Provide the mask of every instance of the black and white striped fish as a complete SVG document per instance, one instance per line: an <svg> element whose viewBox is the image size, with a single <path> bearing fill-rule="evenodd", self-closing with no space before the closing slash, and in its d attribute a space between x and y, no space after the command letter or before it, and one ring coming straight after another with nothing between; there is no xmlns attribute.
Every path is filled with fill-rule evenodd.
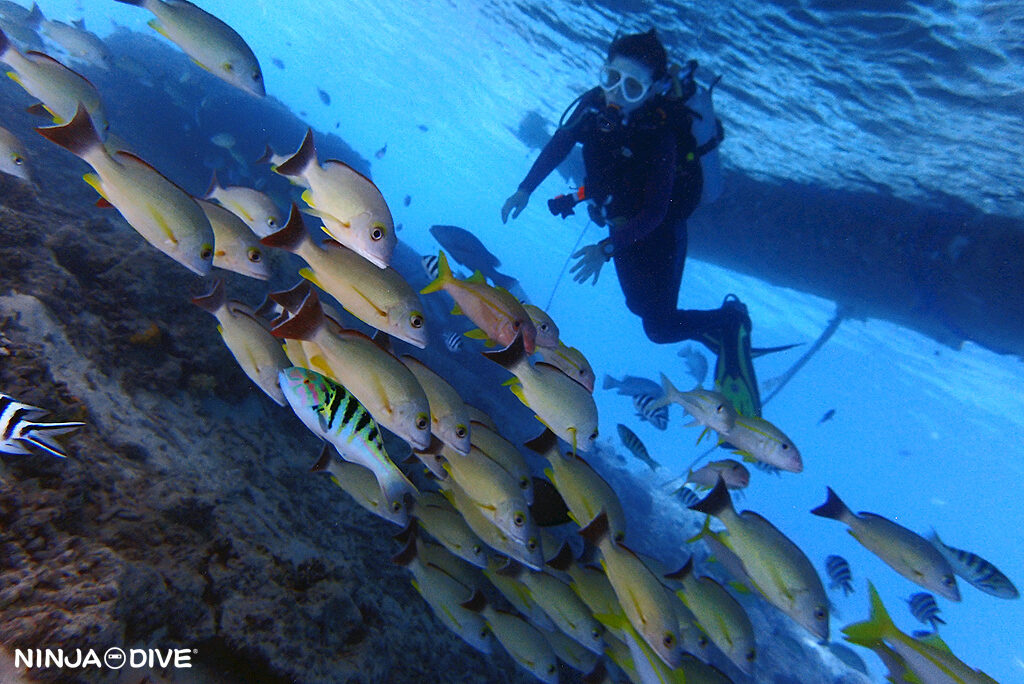
<svg viewBox="0 0 1024 684"><path fill-rule="evenodd" d="M702 496L686 485L682 485L675 493L683 504L688 508L700 502Z"/></svg>
<svg viewBox="0 0 1024 684"><path fill-rule="evenodd" d="M937 624L947 624L937 615L941 612L936 603L935 597L931 594L926 592L919 592L910 596L907 600L912 615L920 622L924 624L930 624L933 632L937 632Z"/></svg>
<svg viewBox="0 0 1024 684"><path fill-rule="evenodd" d="M645 463L653 470L659 468L660 464L655 461L649 454L648 450L636 434L624 425L618 424L618 433L622 442L637 459Z"/></svg>
<svg viewBox="0 0 1024 684"><path fill-rule="evenodd" d="M448 350L452 352L457 352L461 350L463 345L463 334L456 331L446 331L444 334L444 343Z"/></svg>
<svg viewBox="0 0 1024 684"><path fill-rule="evenodd" d="M848 563L843 557L836 555L829 555L825 561L825 566L829 577L832 581L828 588L833 589L841 588L846 596L854 591L852 584L852 573Z"/></svg>
<svg viewBox="0 0 1024 684"><path fill-rule="evenodd" d="M637 412L636 417L649 422L661 431L667 429L669 416L667 406L662 406L652 410L650 407L657 397L648 394L634 395L633 402L634 407Z"/></svg>
<svg viewBox="0 0 1024 684"><path fill-rule="evenodd" d="M955 573L983 592L1002 598L1009 599L1019 598L1019 591L1009 579L991 563L973 553L945 545L934 530L929 538L932 543L949 562Z"/></svg>
<svg viewBox="0 0 1024 684"><path fill-rule="evenodd" d="M421 257L421 263L430 281L433 281L437 279L439 275L439 259L437 255L429 254Z"/></svg>
<svg viewBox="0 0 1024 684"><path fill-rule="evenodd" d="M771 464L760 461L754 461L752 465L758 469L768 474L776 475L777 476L781 476L782 469L778 467Z"/></svg>
<svg viewBox="0 0 1024 684"><path fill-rule="evenodd" d="M15 454L33 454L29 447L34 447L60 458L68 457L63 448L52 438L65 434L85 425L79 422L44 423L38 421L50 413L43 409L18 402L13 397L0 393L0 453Z"/></svg>

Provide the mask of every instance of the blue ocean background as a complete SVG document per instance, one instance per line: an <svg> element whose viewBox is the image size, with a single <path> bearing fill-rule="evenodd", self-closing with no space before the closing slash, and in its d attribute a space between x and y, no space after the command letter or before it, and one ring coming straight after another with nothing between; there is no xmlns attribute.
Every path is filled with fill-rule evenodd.
<svg viewBox="0 0 1024 684"><path fill-rule="evenodd" d="M535 303L546 303L566 342L582 349L599 375L656 377L663 371L681 387L690 382L676 345L655 346L626 308L612 268L606 268L593 288L559 276L574 245L599 241L605 234L580 215L564 221L549 214L543 200L569 190L570 181L552 173L519 219L502 226L499 211L538 153L517 134L528 111L555 123L572 98L592 86L613 33L657 27L676 61L692 58L723 77L714 98L728 135L720 151L726 169L768 182L797 181L824 191L880 193L936 210L952 198L984 212L1024 220L1024 6L1017 2L794 2L669 3L638 0L571 2L339 0L207 1L200 4L242 34L262 63L267 90L318 130L336 133L372 164L372 176L403 228L400 239L421 254L437 253L428 226L453 223L473 231L502 261L502 271L516 277ZM856 593L846 598L834 593L833 639L840 640L839 627L867 617L866 579L871 579L903 631L919 630L904 601L920 588L899 576L847 535L840 523L809 515L831 485L853 510L875 512L923 534L934 528L948 544L974 552L998 565L1019 587L1024 580L1024 504L1018 493L1024 474L1024 367L1019 359L967 342L955 349L889 321L845 319L829 342L765 408L765 416L793 437L804 455L805 472L775 477L752 469L752 484L737 505L764 515L801 547L823 575L826 555L844 555L853 569ZM691 258L687 264L679 303L686 308L717 308L726 293L737 293L749 308L756 347L814 341L835 313L834 301ZM636 420L629 399L597 389L601 438L624 455L615 424L630 425L663 467L654 473L627 455L626 466L649 491L655 524L628 532L645 549L678 560L686 556L665 529L689 529L695 518L666 493L665 483L705 451L675 406L666 432ZM946 623L939 633L961 659L1002 682L1024 681L1024 602L996 599L960 581L962 603L938 600ZM87 28L104 37L122 26L145 33L150 13L110 1L39 2L48 19L85 18ZM782 374L803 353L799 349L758 359L755 366L762 382ZM857 650L880 682L884 670L873 653ZM242 153L256 156L262 140L239 141ZM819 425L824 412L835 409L834 419Z"/></svg>

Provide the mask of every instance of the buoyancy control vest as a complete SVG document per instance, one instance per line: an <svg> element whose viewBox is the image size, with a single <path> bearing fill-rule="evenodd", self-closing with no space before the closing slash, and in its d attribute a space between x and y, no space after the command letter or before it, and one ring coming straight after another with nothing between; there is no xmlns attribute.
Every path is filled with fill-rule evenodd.
<svg viewBox="0 0 1024 684"><path fill-rule="evenodd" d="M672 82L667 97L682 101L689 114L690 130L697 144L696 153L700 161L702 180L702 192L698 206L704 206L713 202L721 195L723 188L721 162L718 151L718 146L724 138L724 130L720 120L715 115L712 97L713 89L721 77L716 77L707 87L696 80L697 62L693 59L683 68L673 69Z"/></svg>

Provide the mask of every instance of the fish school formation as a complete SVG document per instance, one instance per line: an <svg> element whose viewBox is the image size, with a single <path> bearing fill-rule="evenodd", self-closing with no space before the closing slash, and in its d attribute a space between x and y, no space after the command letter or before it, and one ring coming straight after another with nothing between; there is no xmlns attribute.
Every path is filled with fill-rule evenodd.
<svg viewBox="0 0 1024 684"><path fill-rule="evenodd" d="M12 77L55 122L37 132L92 167L84 180L149 244L203 278L219 267L262 281L270 278L265 249L285 250L304 262L295 288L270 294L259 308L228 298L221 279L193 302L216 318L219 335L247 376L279 406L287 406L324 445L311 470L326 473L362 507L396 526L403 548L392 559L408 569L415 587L443 624L481 653L504 649L518 665L544 682L558 682L558 661L589 675L588 681L676 682L730 681L724 669L756 674L760 636L733 590L753 591L822 643L830 638L830 599L810 559L780 530L754 511L736 511L730 493L747 487L751 474L741 462L728 458L687 473L685 484L709 493L690 508L707 515L703 531L689 543L706 542L732 582L719 581L690 559L679 571L631 550L624 505L587 460L599 436L594 371L580 350L567 345L549 314L512 293L514 280L487 264L468 277L456 277L443 251L422 261L432 281L418 293L390 263L399 239L388 203L372 181L338 160L319 161L311 129L292 155L267 154L273 169L296 186L301 198L286 214L258 189L213 183L205 199L191 196L116 139L105 116L101 94L77 72L42 51L20 52L6 33L0 32L0 57ZM638 417L666 430L669 404L677 404L705 431L748 461L775 472L802 472L804 458L789 436L765 419L740 414L721 393L701 386L708 366L691 355L686 359L699 384L682 392L663 374L660 384L643 378L605 379L604 387L632 397ZM956 575L996 597L1018 598L1017 589L994 565L973 554L927 539L873 512L854 514L830 488L825 503L811 512L844 523L857 540L905 578L948 600L961 600ZM477 327L464 335L444 333L447 354L474 343L510 376L505 385L537 418L544 432L521 447L504 438L501 423L461 398L477 388L458 387L414 354L396 354L390 338L424 350L429 325L420 296L445 297ZM153 27L211 73L258 98L265 95L259 63L240 35L216 17L183 0L119 0L151 11ZM870 583L870 619L844 628L847 640L878 652L895 682L981 682L993 680L958 660L936 636L910 636L895 627ZM65 456L55 437L72 431L82 423L44 423L45 411L0 394L0 452ZM0 128L0 171L30 181L23 147L14 136ZM619 436L630 451L653 471L660 466L633 431L619 423ZM833 588L854 591L848 562L830 555L826 566ZM912 601L915 616L934 627L941 622L933 596L920 594ZM547 460L549 487L533 477L523 448ZM437 237L467 244L454 226L434 226ZM564 516L539 515L541 499L556 499ZM407 445L399 455L385 449L385 429ZM372 337L345 325L348 315L378 332ZM314 218L328 239L315 240L302 215ZM713 532L711 516L725 527Z"/></svg>

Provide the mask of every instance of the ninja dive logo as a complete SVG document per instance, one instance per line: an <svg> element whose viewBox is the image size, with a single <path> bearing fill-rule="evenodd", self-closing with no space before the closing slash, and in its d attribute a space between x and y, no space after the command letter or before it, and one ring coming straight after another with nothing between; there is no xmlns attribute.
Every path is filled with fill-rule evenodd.
<svg viewBox="0 0 1024 684"><path fill-rule="evenodd" d="M34 669L43 668L80 669L91 668L119 670L125 667L134 668L165 668L172 667L176 669L192 668L191 657L197 653L197 649L146 649L134 648L126 650L114 646L101 654L93 649L15 649L14 664L16 668Z"/></svg>

